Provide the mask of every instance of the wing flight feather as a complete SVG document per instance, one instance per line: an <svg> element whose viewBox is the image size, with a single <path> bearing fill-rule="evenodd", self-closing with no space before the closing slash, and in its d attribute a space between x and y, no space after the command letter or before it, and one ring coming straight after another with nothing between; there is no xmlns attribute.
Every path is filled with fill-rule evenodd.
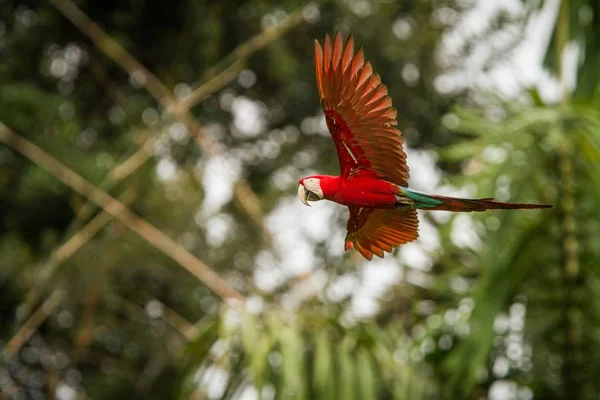
<svg viewBox="0 0 600 400"><path fill-rule="evenodd" d="M345 249L348 250L354 248L360 252L366 259L371 260L374 254L380 257L383 257L384 252L391 252L393 248L399 245L413 241L418 237L418 222L417 211L414 209L403 210L391 209L378 209L354 207L349 207L350 211L349 219L347 225L347 235L345 241Z"/></svg>
<svg viewBox="0 0 600 400"><path fill-rule="evenodd" d="M315 39L315 60L317 83L321 104L325 112L327 123L337 149L342 175L348 176L359 173L367 173L376 178L386 180L402 186L408 186L409 169L406 163L406 155L403 149L403 139L397 125L397 112L394 108L386 86L382 84L379 75L374 73L371 64L365 61L362 48L354 53L354 41L351 35L344 44L338 31L332 42L327 34L322 47Z"/></svg>

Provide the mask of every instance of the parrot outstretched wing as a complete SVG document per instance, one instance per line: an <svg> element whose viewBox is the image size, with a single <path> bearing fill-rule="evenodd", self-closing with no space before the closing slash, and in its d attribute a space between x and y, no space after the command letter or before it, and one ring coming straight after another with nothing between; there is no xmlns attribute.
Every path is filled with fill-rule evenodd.
<svg viewBox="0 0 600 400"><path fill-rule="evenodd" d="M354 42L351 35L344 45L338 31L335 35L332 45L328 34L325 38L323 49L315 39L315 63L318 89L328 128L332 136L337 150L342 176L346 177L362 175L388 181L404 187L408 186L409 169L406 163L406 155L403 149L403 139L397 125L396 117L397 111L393 108L391 99L387 94L387 87L381 83L380 76L374 73L369 62L365 63L362 47L354 54Z"/></svg>
<svg viewBox="0 0 600 400"><path fill-rule="evenodd" d="M413 209L400 210L394 209L379 209L356 207L349 207L350 211L350 216L347 225L347 235L345 241L345 251L354 248L362 254L366 259L371 260L374 254L383 258L384 251L391 252L394 247L415 240L418 236L418 222L417 211Z"/></svg>

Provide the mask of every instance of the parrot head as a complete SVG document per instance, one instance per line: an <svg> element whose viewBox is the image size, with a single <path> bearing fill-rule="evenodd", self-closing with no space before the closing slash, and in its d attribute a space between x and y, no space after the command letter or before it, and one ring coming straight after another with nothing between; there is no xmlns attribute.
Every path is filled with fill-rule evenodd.
<svg viewBox="0 0 600 400"><path fill-rule="evenodd" d="M311 205L307 201L318 201L323 199L324 195L321 186L320 178L316 177L308 177L300 180L298 190L298 195L301 202L309 207Z"/></svg>

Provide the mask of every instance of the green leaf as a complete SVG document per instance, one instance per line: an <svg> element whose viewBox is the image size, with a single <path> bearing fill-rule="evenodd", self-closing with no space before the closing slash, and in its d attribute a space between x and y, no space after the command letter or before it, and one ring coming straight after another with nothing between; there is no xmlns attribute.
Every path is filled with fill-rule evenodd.
<svg viewBox="0 0 600 400"><path fill-rule="evenodd" d="M254 386L260 391L267 381L269 373L268 366L269 368L268 358L274 344L271 334L265 327L262 321L253 314L246 312L243 317L242 330L242 342L249 359L249 368Z"/></svg>
<svg viewBox="0 0 600 400"><path fill-rule="evenodd" d="M304 342L300 333L296 327L289 325L281 328L279 339L283 361L282 370L283 377L282 388L282 398L296 399L301 400L307 398L307 383L305 371L305 365Z"/></svg>
<svg viewBox="0 0 600 400"><path fill-rule="evenodd" d="M360 398L364 400L375 400L377 397L377 379L372 358L369 351L365 347L358 349L357 360L357 373L358 377Z"/></svg>
<svg viewBox="0 0 600 400"><path fill-rule="evenodd" d="M326 400L336 398L335 362L332 356L332 351L333 342L330 341L326 331L322 331L317 334L315 340L315 348L313 374L313 383L316 395L316 398Z"/></svg>
<svg viewBox="0 0 600 400"><path fill-rule="evenodd" d="M340 393L340 398L343 399L352 400L356 398L356 377L355 364L351 352L353 345L350 338L345 338L342 342L337 351L338 353L338 364L339 376L338 385Z"/></svg>
<svg viewBox="0 0 600 400"><path fill-rule="evenodd" d="M241 332L242 343L245 349L248 353L252 352L252 351L256 345L257 341L260 336L259 327L259 321L253 314L245 311L242 317Z"/></svg>
<svg viewBox="0 0 600 400"><path fill-rule="evenodd" d="M530 97L533 102L534 106L539 107L543 107L545 104L540 94L538 89L534 87L532 87L527 89L528 94L529 92Z"/></svg>

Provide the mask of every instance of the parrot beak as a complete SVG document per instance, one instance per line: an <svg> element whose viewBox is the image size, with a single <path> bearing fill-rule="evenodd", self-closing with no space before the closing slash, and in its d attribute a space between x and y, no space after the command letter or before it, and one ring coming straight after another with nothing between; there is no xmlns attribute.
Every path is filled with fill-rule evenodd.
<svg viewBox="0 0 600 400"><path fill-rule="evenodd" d="M308 191L303 184L299 184L298 191L298 196L301 202L307 206L311 207L307 200L308 198Z"/></svg>
<svg viewBox="0 0 600 400"><path fill-rule="evenodd" d="M317 201L322 200L322 196L312 191L307 189L303 183L300 183L298 189L298 195L301 202L306 205L310 207L310 205L307 201Z"/></svg>

